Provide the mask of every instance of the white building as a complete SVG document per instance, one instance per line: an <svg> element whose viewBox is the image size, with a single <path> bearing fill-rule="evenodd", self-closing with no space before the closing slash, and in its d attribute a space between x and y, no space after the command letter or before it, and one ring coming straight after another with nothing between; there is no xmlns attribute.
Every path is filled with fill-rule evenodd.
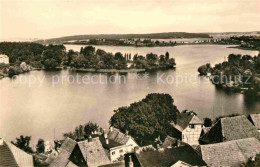
<svg viewBox="0 0 260 167"><path fill-rule="evenodd" d="M9 64L9 57L7 55L1 54L0 55L0 63Z"/></svg>
<svg viewBox="0 0 260 167"><path fill-rule="evenodd" d="M139 147L132 137L127 134L121 133L118 129L111 127L108 133L103 133L102 135L96 134L92 134L92 138L100 137L99 138L100 142L101 142L103 147L108 151L110 160L111 162L115 162L119 160L124 157L124 154L131 153L135 151L133 150L137 147Z"/></svg>
<svg viewBox="0 0 260 167"><path fill-rule="evenodd" d="M181 113L180 114L177 119L177 123L172 123L173 127L179 131L181 136L181 140L184 142L189 144L190 145L199 145L199 140L200 136L203 126L204 123L198 118L196 113L192 111L185 111Z"/></svg>

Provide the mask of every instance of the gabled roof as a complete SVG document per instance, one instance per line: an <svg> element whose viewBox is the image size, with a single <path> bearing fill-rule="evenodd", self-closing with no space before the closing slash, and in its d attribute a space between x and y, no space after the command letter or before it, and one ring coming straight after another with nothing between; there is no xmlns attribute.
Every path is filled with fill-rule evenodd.
<svg viewBox="0 0 260 167"><path fill-rule="evenodd" d="M206 164L199 155L195 152L191 146L187 145L179 147L176 148L166 149L163 151L154 151L140 152L139 154L135 154L139 162L142 166L143 167L169 167L180 161L184 162L193 166L206 166Z"/></svg>
<svg viewBox="0 0 260 167"><path fill-rule="evenodd" d="M34 166L33 161L33 157L22 150L18 148L14 145L8 142L4 141L3 140L3 145L0 145L0 166L21 167L32 167Z"/></svg>
<svg viewBox="0 0 260 167"><path fill-rule="evenodd" d="M116 142L124 145L127 144L127 143L131 137L130 136L123 133L118 130L119 129L113 128L113 130L110 130L107 135L108 135L108 138Z"/></svg>
<svg viewBox="0 0 260 167"><path fill-rule="evenodd" d="M70 156L72 153L74 149L77 144L76 141L73 140L69 138L66 138L66 139L63 143L60 148L60 152L57 158L55 159L54 160L50 165L50 167L66 167L68 165Z"/></svg>
<svg viewBox="0 0 260 167"><path fill-rule="evenodd" d="M87 166L92 167L101 166L99 165L109 164L110 162L110 161L99 139L100 138L93 138L92 141L85 140L85 141L78 142L79 147L87 164Z"/></svg>
<svg viewBox="0 0 260 167"><path fill-rule="evenodd" d="M177 130L182 131L190 124L201 124L202 126L203 122L203 121L200 120L197 116L195 112L191 111L184 111L180 113L177 118L177 122L176 124L172 123L172 124Z"/></svg>
<svg viewBox="0 0 260 167"><path fill-rule="evenodd" d="M260 134L255 126L253 126L245 116L234 116L236 117L231 117L221 118L207 133L200 138L200 142L210 144L217 143L227 141L236 140L246 138L254 137L259 140L260 140Z"/></svg>
<svg viewBox="0 0 260 167"><path fill-rule="evenodd" d="M260 129L260 114L250 114L249 117L249 119L257 129Z"/></svg>
<svg viewBox="0 0 260 167"><path fill-rule="evenodd" d="M248 139L243 139L230 141L221 143L205 145L202 145L201 148L203 160L207 163L208 166L214 166L218 167L221 166L240 166L240 164L245 163L247 162L249 158L254 156L260 152L260 143L257 139L253 138L246 138Z"/></svg>

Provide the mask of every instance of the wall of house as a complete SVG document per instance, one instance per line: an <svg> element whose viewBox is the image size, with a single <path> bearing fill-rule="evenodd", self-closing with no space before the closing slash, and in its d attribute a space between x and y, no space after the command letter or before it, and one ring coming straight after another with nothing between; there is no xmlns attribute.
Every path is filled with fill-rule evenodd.
<svg viewBox="0 0 260 167"><path fill-rule="evenodd" d="M109 154L110 154L110 158L111 162L113 162L118 161L118 160L121 156L123 159L124 155L124 154L128 153L128 150L131 150L131 146L126 145L122 146L113 148L110 149Z"/></svg>
<svg viewBox="0 0 260 167"><path fill-rule="evenodd" d="M128 148L127 152L134 152L134 148L139 146L137 144L131 137L126 144L127 146L131 146L129 147Z"/></svg>
<svg viewBox="0 0 260 167"><path fill-rule="evenodd" d="M191 128L190 125L182 131L182 141L189 144L190 145L199 145L199 140L198 142L201 133L202 127L204 125L194 125L194 128Z"/></svg>
<svg viewBox="0 0 260 167"><path fill-rule="evenodd" d="M0 63L9 64L9 57L0 57Z"/></svg>

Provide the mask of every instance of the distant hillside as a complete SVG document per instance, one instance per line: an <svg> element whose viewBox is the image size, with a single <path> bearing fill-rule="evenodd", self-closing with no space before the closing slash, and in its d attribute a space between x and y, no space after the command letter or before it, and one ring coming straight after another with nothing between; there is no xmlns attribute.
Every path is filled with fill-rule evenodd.
<svg viewBox="0 0 260 167"><path fill-rule="evenodd" d="M138 38L156 39L160 39L179 38L207 38L211 37L207 34L205 33L195 33L177 32L167 32L165 33L159 33L141 34L106 34L88 35L79 35L62 37L58 38L54 38L45 40L45 44L46 43L60 43L68 41L77 40L96 39L119 39ZM43 40L39 40L37 41L34 42L42 43L44 42Z"/></svg>

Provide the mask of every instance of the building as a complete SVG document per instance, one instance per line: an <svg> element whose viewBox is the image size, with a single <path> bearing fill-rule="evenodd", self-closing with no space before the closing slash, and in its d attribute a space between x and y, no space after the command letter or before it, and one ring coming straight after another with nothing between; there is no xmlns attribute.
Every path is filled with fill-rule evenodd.
<svg viewBox="0 0 260 167"><path fill-rule="evenodd" d="M63 143L60 148L58 157L50 164L50 167L65 167L80 166L95 167L107 164L111 163L110 162L107 155L98 138L95 138L78 142L75 141L69 138L67 138Z"/></svg>
<svg viewBox="0 0 260 167"><path fill-rule="evenodd" d="M9 57L7 55L1 54L0 55L0 63L9 64Z"/></svg>
<svg viewBox="0 0 260 167"><path fill-rule="evenodd" d="M248 117L249 120L258 130L260 133L260 114L250 114Z"/></svg>
<svg viewBox="0 0 260 167"><path fill-rule="evenodd" d="M130 160L128 159L131 159L133 163L133 167L178 167L183 166L181 167L201 166L206 166L206 164L202 159L194 150L191 146L187 145L175 148L165 149L161 151L149 151L137 153L125 154L130 158L125 158L126 164L128 164Z"/></svg>
<svg viewBox="0 0 260 167"><path fill-rule="evenodd" d="M117 129L113 127L110 127L109 132L107 134L108 139L112 140L123 145L128 146L127 152L133 152L136 147L140 147L138 145L133 138L129 135L128 136L128 132L125 133L127 134L125 134L121 132Z"/></svg>
<svg viewBox="0 0 260 167"><path fill-rule="evenodd" d="M230 117L222 118L217 122L214 125L209 131L200 138L200 143L203 144L210 144L224 142L228 141L241 139L254 137L259 140L260 140L260 134L255 126L253 126L245 116L237 116L233 117Z"/></svg>
<svg viewBox="0 0 260 167"><path fill-rule="evenodd" d="M247 139L242 139L236 140L220 143L215 144L203 145L201 147L202 157L209 167L230 166L241 166L241 164L246 163L249 159L250 158L256 156L260 151L260 141L254 138L245 138Z"/></svg>
<svg viewBox="0 0 260 167"><path fill-rule="evenodd" d="M196 113L192 111L184 111L180 113L177 119L177 123L171 123L173 126L180 134L178 135L179 137L182 141L191 145L198 145L199 143L199 139L203 126L204 123L198 118Z"/></svg>
<svg viewBox="0 0 260 167"><path fill-rule="evenodd" d="M124 154L134 152L135 147L138 147L137 143L136 143L132 137L127 134L121 133L118 129L111 127L108 133L98 134L92 134L91 137L93 138L98 137L104 149L106 149L108 152L110 161L113 162L119 161L123 159L124 155Z"/></svg>
<svg viewBox="0 0 260 167"><path fill-rule="evenodd" d="M85 140L80 142L78 142L79 147L88 167L96 167L102 165L109 164L110 162L108 157L105 151L102 146L101 142L100 142L99 138L90 138L89 140Z"/></svg>
<svg viewBox="0 0 260 167"><path fill-rule="evenodd" d="M14 145L6 141L4 141L1 137L0 139L0 166L7 167L7 166L18 167L32 167L34 166L33 162L33 158L32 155L29 154L18 148Z"/></svg>

